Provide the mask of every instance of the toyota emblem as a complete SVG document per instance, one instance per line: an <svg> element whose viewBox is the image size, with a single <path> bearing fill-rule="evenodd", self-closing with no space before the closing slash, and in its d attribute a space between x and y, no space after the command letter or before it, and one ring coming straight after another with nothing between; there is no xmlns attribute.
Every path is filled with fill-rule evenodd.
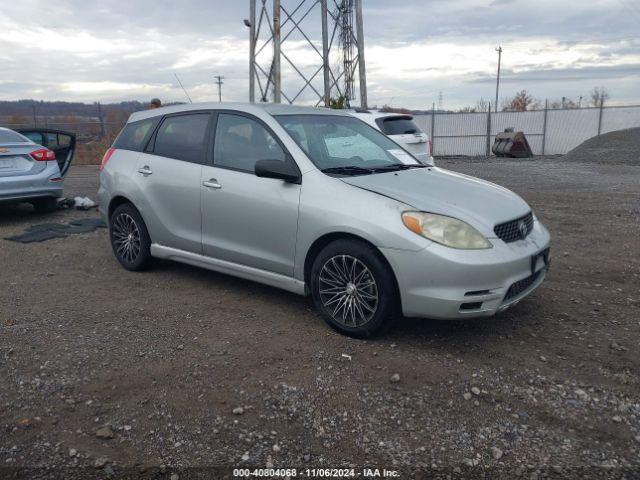
<svg viewBox="0 0 640 480"><path fill-rule="evenodd" d="M521 220L518 224L518 229L520 233L522 239L524 239L527 235L528 231L528 227L525 221L523 220Z"/></svg>

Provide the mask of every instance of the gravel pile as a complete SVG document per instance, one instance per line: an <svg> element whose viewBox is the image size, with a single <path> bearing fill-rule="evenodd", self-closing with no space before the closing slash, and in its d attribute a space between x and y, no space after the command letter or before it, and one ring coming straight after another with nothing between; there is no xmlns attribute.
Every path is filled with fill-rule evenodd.
<svg viewBox="0 0 640 480"><path fill-rule="evenodd" d="M628 129L610 132L587 140L566 154L562 159L565 162L573 162L618 165L627 165L640 166L640 128Z"/></svg>

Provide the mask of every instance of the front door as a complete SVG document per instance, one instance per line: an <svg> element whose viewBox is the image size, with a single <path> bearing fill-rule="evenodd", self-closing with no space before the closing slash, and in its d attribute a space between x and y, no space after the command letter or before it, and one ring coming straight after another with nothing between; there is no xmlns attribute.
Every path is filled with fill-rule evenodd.
<svg viewBox="0 0 640 480"><path fill-rule="evenodd" d="M248 115L237 113L219 113L217 117L213 150L213 167L209 164L202 167L202 234L204 254L219 259L289 276L293 275L300 190L301 186L275 179L256 177L254 171L256 161L266 159L292 161L275 135L262 122Z"/></svg>

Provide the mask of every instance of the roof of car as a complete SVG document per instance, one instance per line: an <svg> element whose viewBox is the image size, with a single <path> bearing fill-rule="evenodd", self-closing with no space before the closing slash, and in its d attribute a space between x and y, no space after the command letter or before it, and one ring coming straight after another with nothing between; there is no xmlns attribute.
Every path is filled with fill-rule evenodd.
<svg viewBox="0 0 640 480"><path fill-rule="evenodd" d="M363 111L359 109L354 109L347 111L351 114L360 118L372 118L397 117L406 117L413 118L413 115L407 113L389 112L373 110Z"/></svg>
<svg viewBox="0 0 640 480"><path fill-rule="evenodd" d="M291 115L295 114L332 115L348 116L348 112L323 108L283 104L265 103L215 102L205 102L201 103L181 104L135 112L131 115L128 121L131 122L168 114L200 110L235 110L243 112L256 114L262 111L272 115Z"/></svg>

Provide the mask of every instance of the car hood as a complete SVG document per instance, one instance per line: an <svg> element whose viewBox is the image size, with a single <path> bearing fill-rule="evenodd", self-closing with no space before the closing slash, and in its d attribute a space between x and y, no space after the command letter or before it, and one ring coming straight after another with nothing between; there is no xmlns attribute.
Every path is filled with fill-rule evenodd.
<svg viewBox="0 0 640 480"><path fill-rule="evenodd" d="M531 210L527 203L510 190L480 179L438 168L425 168L377 174L340 178L346 183L399 201L419 210L458 218L476 227L487 237L495 237L493 230L495 225L526 215Z"/></svg>

